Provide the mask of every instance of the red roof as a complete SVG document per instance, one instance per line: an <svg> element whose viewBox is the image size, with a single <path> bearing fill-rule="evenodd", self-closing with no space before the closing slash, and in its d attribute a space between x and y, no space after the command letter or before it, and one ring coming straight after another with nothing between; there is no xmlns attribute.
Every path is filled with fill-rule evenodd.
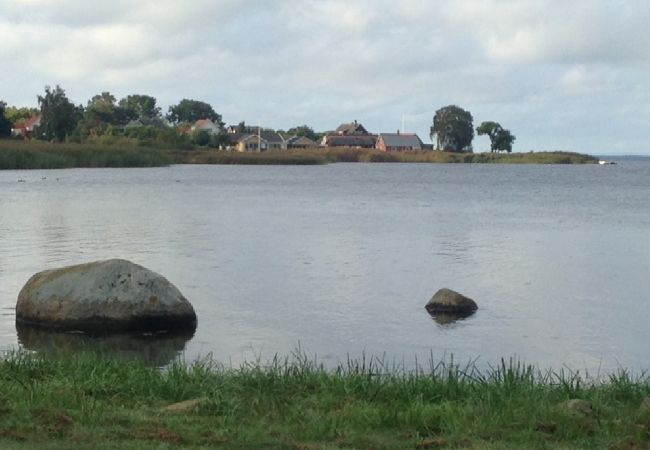
<svg viewBox="0 0 650 450"><path fill-rule="evenodd" d="M30 129L32 129L36 124L40 122L41 117L40 115L36 115L31 117L26 121L25 126L25 128Z"/></svg>

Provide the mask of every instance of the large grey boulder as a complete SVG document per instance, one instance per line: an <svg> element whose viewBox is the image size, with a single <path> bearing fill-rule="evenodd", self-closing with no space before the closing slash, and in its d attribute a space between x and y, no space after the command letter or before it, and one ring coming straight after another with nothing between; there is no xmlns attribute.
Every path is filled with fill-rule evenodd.
<svg viewBox="0 0 650 450"><path fill-rule="evenodd" d="M425 307L430 314L440 314L469 315L475 312L478 308L477 304L471 299L459 293L449 289L443 288L438 291L431 299Z"/></svg>
<svg viewBox="0 0 650 450"><path fill-rule="evenodd" d="M197 320L193 307L175 286L162 276L143 267L125 260L113 259L40 272L30 278L19 294L16 309L16 319L18 323L57 329L93 332L179 330L195 329Z"/></svg>

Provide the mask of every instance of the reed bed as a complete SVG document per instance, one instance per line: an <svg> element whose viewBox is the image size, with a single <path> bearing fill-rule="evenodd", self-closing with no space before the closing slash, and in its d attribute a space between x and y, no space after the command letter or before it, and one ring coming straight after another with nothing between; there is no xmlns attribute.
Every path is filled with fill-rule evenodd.
<svg viewBox="0 0 650 450"><path fill-rule="evenodd" d="M170 165L172 159L168 151L144 147L122 146L113 146L98 144L54 143L36 141L0 140L0 170L54 169L75 168L124 167L153 167Z"/></svg>
<svg viewBox="0 0 650 450"><path fill-rule="evenodd" d="M293 150L278 150L259 153L243 153L204 148L186 149L143 146L132 140L122 139L109 144L97 142L81 143L52 143L37 141L0 140L0 170L41 169L54 169L80 167L152 167L173 164L230 164L253 165L319 165L331 163L481 163L516 164L584 164L597 163L598 159L588 155L566 152L537 152L504 154L488 153L453 153L434 151L400 152L386 152L370 149L342 148L324 148Z"/></svg>
<svg viewBox="0 0 650 450"><path fill-rule="evenodd" d="M589 155L567 152L539 152L500 154L494 153L454 153L434 151L394 152L385 152L369 149L342 148L320 149L314 149L279 151L271 151L260 153L243 153L219 151L190 151L179 154L178 163L208 164L316 164L339 163L462 163L487 164L592 164L597 163L598 159Z"/></svg>

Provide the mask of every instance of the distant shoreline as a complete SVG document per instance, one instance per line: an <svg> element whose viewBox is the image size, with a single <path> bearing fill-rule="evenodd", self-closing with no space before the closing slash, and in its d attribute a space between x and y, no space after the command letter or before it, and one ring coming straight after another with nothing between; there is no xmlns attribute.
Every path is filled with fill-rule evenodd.
<svg viewBox="0 0 650 450"><path fill-rule="evenodd" d="M172 149L138 146L129 147L106 145L65 143L55 144L39 141L22 142L9 140L0 142L0 170L58 169L65 168L80 168L159 167L177 164L296 165L319 165L342 162L355 163L425 163L450 164L598 164L599 158L595 156L570 152L485 153L455 153L436 151L388 152L371 149L341 148L324 148L268 151L261 153L242 153L212 149Z"/></svg>

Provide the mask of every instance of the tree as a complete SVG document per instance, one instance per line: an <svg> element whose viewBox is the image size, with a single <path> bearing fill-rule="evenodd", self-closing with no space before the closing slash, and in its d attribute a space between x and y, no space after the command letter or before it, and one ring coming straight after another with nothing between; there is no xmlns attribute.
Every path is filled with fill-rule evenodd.
<svg viewBox="0 0 650 450"><path fill-rule="evenodd" d="M32 117L40 113L37 108L33 108L21 107L21 108L10 106L5 108L5 117L9 120L12 125L18 122L25 122Z"/></svg>
<svg viewBox="0 0 650 450"><path fill-rule="evenodd" d="M8 137L11 135L12 123L5 115L6 109L6 103L0 100L0 137Z"/></svg>
<svg viewBox="0 0 650 450"><path fill-rule="evenodd" d="M169 111L166 117L171 123L176 124L183 122L195 123L197 120L204 119L209 119L221 127L223 127L222 116L216 112L214 110L210 104L200 101L187 99L183 99L176 105L169 106Z"/></svg>
<svg viewBox="0 0 650 450"><path fill-rule="evenodd" d="M125 114L123 110L117 106L116 98L108 92L103 92L100 94L96 95L89 101L82 118L78 125L78 130L81 136L98 136L106 134L107 130L111 129L111 126L123 124Z"/></svg>
<svg viewBox="0 0 650 450"><path fill-rule="evenodd" d="M146 124L159 121L162 119L161 108L156 105L156 98L146 95L134 94L136 95L130 95L120 100L118 106L121 108L124 115L124 121L129 122L135 120L139 120Z"/></svg>
<svg viewBox="0 0 650 450"><path fill-rule="evenodd" d="M63 141L76 127L83 113L83 107L75 105L69 101L63 89L58 85L53 89L46 85L44 96L38 96L38 101L41 113L41 121L36 134L40 138L47 140L54 140Z"/></svg>
<svg viewBox="0 0 650 450"><path fill-rule="evenodd" d="M455 105L450 105L437 110L433 119L433 124L430 130L430 134L432 141L435 135L438 150L454 152L471 152L471 144L474 136L473 119L471 113Z"/></svg>
<svg viewBox="0 0 650 450"><path fill-rule="evenodd" d="M196 145L201 146L208 146L211 142L211 134L206 130L197 130L192 133L191 138L191 142Z"/></svg>
<svg viewBox="0 0 650 450"><path fill-rule="evenodd" d="M503 128L498 122L486 121L479 126L476 131L479 136L486 135L490 138L491 144L491 152L507 151L509 154L512 150L512 145L516 138L509 130Z"/></svg>
<svg viewBox="0 0 650 450"><path fill-rule="evenodd" d="M288 130L286 133L289 136L299 136L308 138L314 141L319 141L318 136L310 126L304 125L294 127Z"/></svg>

